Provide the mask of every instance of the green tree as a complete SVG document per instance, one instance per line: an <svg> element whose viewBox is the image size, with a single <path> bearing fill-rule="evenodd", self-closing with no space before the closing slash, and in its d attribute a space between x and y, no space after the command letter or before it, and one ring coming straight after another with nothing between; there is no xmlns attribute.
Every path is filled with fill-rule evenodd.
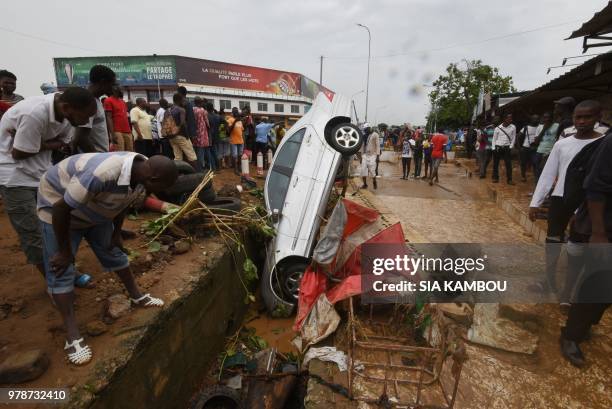
<svg viewBox="0 0 612 409"><path fill-rule="evenodd" d="M434 89L430 92L429 97L432 108L427 118L427 129L433 129L434 120L438 129L447 128L456 128L470 123L474 107L477 103L480 90L483 89L485 93L494 93L516 92L511 76L504 76L500 74L498 68L483 64L481 60L475 60L469 61L463 60L467 68L459 67L464 63L450 63L446 69L446 73L438 77L433 83Z"/></svg>

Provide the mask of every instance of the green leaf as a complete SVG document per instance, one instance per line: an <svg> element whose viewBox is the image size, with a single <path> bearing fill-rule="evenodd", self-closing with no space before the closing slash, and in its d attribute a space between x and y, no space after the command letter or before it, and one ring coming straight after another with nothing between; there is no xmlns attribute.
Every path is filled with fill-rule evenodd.
<svg viewBox="0 0 612 409"><path fill-rule="evenodd" d="M160 251L161 247L161 243L158 241L152 241L148 246L148 250L146 250L150 253L154 253Z"/></svg>
<svg viewBox="0 0 612 409"><path fill-rule="evenodd" d="M137 220L137 219L136 215L130 214L129 214L127 218L129 219L127 220L131 220L133 221Z"/></svg>
<svg viewBox="0 0 612 409"><path fill-rule="evenodd" d="M253 262L250 258L246 258L243 264L243 268L245 280L246 284L249 285L255 282L258 278L258 273L257 268Z"/></svg>

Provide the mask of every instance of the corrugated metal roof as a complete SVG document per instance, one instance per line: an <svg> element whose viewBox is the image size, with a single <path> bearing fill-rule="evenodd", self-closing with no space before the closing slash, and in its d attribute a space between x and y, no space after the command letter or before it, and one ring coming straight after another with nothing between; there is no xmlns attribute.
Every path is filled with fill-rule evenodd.
<svg viewBox="0 0 612 409"><path fill-rule="evenodd" d="M583 80L587 78L593 78L601 73L601 68L599 68L600 73L596 72L598 70L597 65L602 62L612 61L612 52L606 52L586 61L582 64L533 90L533 92L562 88L566 87L572 83Z"/></svg>
<svg viewBox="0 0 612 409"><path fill-rule="evenodd" d="M529 112L537 112L537 107L547 104L552 105L553 100L566 96L572 96L578 101L590 98L595 98L600 95L607 94L612 92L612 52L608 52L597 56L580 65L503 106L502 111L512 112L512 110L519 109Z"/></svg>
<svg viewBox="0 0 612 409"><path fill-rule="evenodd" d="M567 39L569 39L586 36L599 35L607 34L612 32L612 0L600 11L594 14L594 15L590 20L586 22L578 29L573 32Z"/></svg>

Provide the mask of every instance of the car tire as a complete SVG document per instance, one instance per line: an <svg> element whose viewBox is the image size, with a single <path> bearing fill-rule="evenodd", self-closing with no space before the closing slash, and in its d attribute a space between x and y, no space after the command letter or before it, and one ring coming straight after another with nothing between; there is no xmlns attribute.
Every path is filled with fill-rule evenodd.
<svg viewBox="0 0 612 409"><path fill-rule="evenodd" d="M289 303L297 304L299 293L299 285L302 277L308 266L308 263L300 261L283 265L279 270L279 279L281 290L283 300Z"/></svg>
<svg viewBox="0 0 612 409"><path fill-rule="evenodd" d="M184 161L180 160L175 160L174 162L180 175L185 175L192 174L196 173L196 172L192 166L188 163Z"/></svg>
<svg viewBox="0 0 612 409"><path fill-rule="evenodd" d="M224 385L215 385L205 389L204 391L200 393L192 407L192 409L204 409L210 407L219 407L235 409L239 409L244 407L241 401L241 396L240 391L236 390Z"/></svg>
<svg viewBox="0 0 612 409"><path fill-rule="evenodd" d="M333 148L344 156L348 156L356 154L360 149L363 143L364 139L363 133L361 131L357 126L349 123L341 123L333 128L328 138L328 142Z"/></svg>
<svg viewBox="0 0 612 409"><path fill-rule="evenodd" d="M289 303L285 301L273 290L274 284L273 280L276 280L276 269L265 269L262 277L260 291L265 306L269 314L274 318L287 318L292 315L296 305L295 303Z"/></svg>

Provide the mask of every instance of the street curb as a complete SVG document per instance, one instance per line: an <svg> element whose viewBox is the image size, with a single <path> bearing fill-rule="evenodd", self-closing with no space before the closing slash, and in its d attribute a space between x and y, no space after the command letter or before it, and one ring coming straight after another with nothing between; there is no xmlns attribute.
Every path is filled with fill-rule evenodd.
<svg viewBox="0 0 612 409"><path fill-rule="evenodd" d="M512 201L506 198L503 193L494 188L491 184L487 183L486 187L488 196L496 203L497 207L501 209L516 223L522 227L525 232L530 234L536 241L543 244L545 241L547 232L545 228L541 226L536 222L531 221L526 210L518 206ZM455 162L468 171L474 171L464 164L464 161L457 161Z"/></svg>

